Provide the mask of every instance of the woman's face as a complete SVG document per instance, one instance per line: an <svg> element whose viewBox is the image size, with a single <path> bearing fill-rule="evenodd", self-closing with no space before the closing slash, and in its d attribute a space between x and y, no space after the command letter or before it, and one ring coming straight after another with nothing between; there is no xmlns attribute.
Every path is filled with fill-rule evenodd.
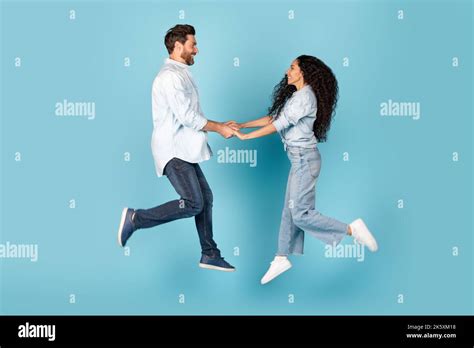
<svg viewBox="0 0 474 348"><path fill-rule="evenodd" d="M305 83L304 82L303 76L302 72L299 67L298 62L297 60L294 60L291 64L290 68L288 69L286 73L287 77L287 83L290 85L294 85L301 82Z"/></svg>

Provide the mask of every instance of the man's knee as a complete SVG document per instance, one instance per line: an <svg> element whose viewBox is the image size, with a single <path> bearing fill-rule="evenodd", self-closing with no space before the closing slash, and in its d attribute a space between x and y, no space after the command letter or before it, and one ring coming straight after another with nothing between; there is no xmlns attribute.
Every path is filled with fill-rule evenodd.
<svg viewBox="0 0 474 348"><path fill-rule="evenodd" d="M197 198L189 199L184 199L182 200L183 208L187 208L189 212L190 215L193 216L197 215L201 213L204 207L204 202L201 196Z"/></svg>

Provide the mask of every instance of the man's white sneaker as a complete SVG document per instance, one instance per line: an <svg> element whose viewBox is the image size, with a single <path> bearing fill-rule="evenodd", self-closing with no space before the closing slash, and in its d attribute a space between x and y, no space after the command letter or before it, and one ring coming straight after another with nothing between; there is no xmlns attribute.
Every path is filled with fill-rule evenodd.
<svg viewBox="0 0 474 348"><path fill-rule="evenodd" d="M272 262L271 263L270 267L266 273L261 280L261 284L265 284L269 282L278 276L292 267L291 263L290 262L286 256L276 256Z"/></svg>
<svg viewBox="0 0 474 348"><path fill-rule="evenodd" d="M350 225L351 230L352 234L356 241L363 245L367 246L369 250L373 252L377 251L378 247L377 243L375 239L361 218L354 220Z"/></svg>

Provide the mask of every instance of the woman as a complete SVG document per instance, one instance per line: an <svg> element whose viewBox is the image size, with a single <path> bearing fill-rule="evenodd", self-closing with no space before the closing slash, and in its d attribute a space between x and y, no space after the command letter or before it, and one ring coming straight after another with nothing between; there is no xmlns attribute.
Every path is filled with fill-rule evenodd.
<svg viewBox="0 0 474 348"><path fill-rule="evenodd" d="M262 137L276 132L280 134L291 165L287 186L285 202L282 214L277 253L268 270L261 280L263 285L292 267L287 255L303 253L304 232L308 232L327 244L336 245L347 235L351 235L359 243L366 246L373 252L377 250L377 243L361 218L347 224L321 214L315 208L315 187L321 165L321 158L317 144L326 140L327 134L337 102L338 94L337 80L329 67L319 59L312 56L302 55L292 62L285 76L275 88L273 95L273 104L269 110L269 115L252 121L240 124L234 121L226 122L234 131L234 135L244 140ZM240 133L240 128L261 127L257 130L246 134Z"/></svg>

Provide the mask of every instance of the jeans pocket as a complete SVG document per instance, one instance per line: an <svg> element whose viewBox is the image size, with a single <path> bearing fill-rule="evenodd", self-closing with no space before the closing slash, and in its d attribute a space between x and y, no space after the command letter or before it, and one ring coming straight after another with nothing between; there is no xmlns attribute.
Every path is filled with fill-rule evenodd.
<svg viewBox="0 0 474 348"><path fill-rule="evenodd" d="M175 157L171 160L170 160L169 164L172 170L179 171L185 169L186 165L187 166L191 164L187 162L178 158Z"/></svg>

